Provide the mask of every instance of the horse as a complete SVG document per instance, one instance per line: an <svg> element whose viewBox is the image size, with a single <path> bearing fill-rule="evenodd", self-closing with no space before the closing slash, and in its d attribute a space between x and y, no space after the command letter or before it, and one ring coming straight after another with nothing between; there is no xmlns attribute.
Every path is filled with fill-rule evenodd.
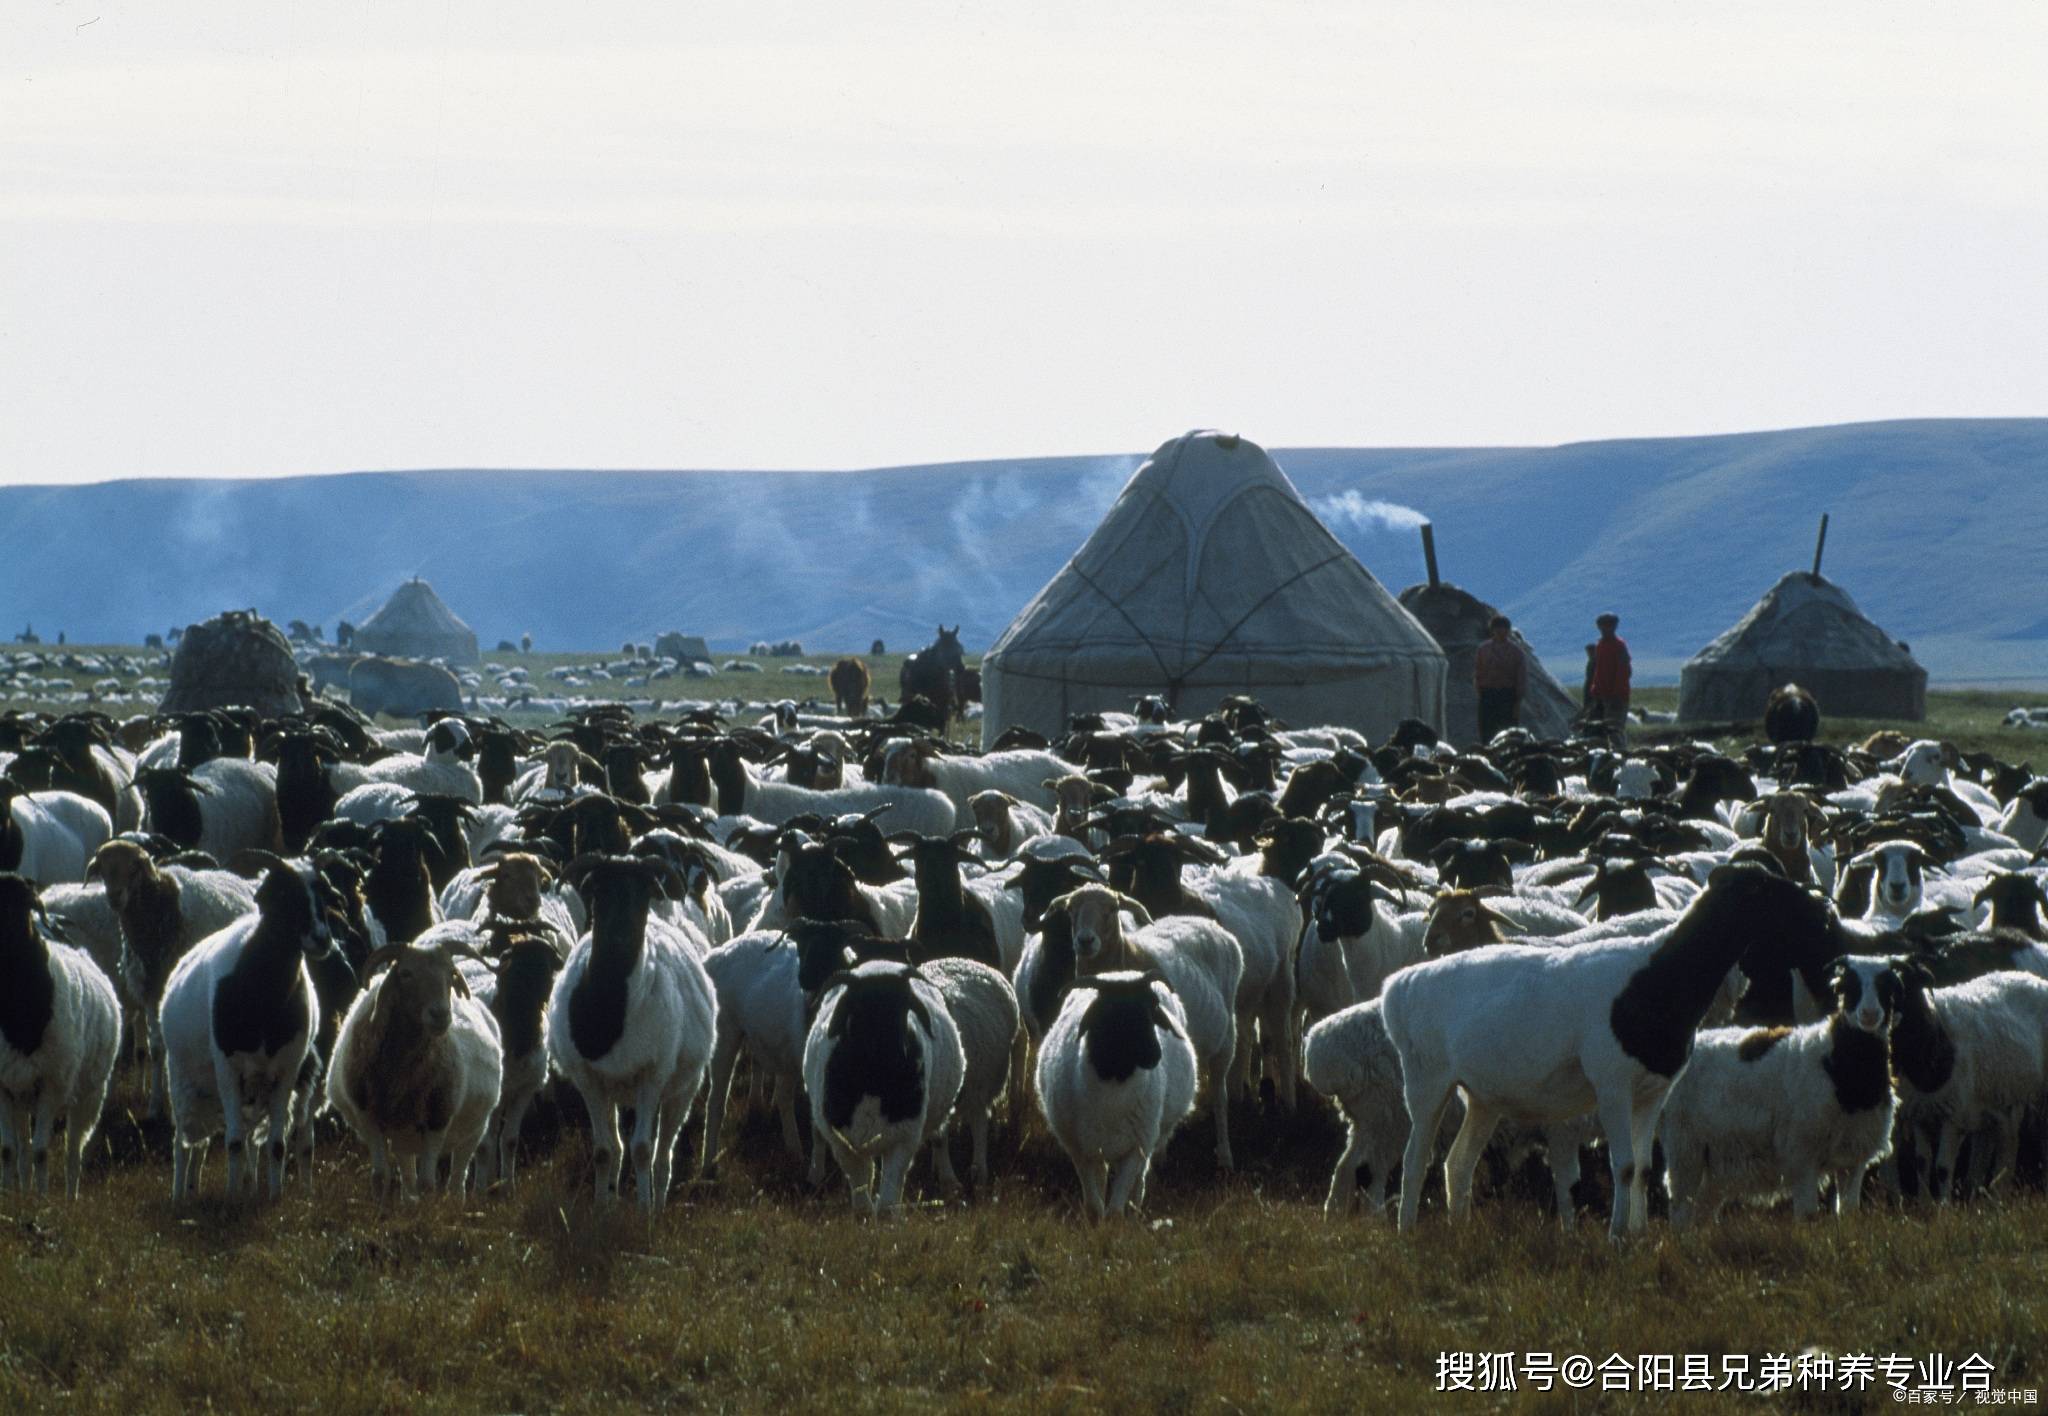
<svg viewBox="0 0 2048 1416"><path fill-rule="evenodd" d="M859 657L847 656L839 659L832 667L828 680L833 691L838 710L843 716L860 717L865 715L872 680L868 667Z"/></svg>
<svg viewBox="0 0 2048 1416"><path fill-rule="evenodd" d="M936 638L931 645L906 657L899 674L900 698L925 697L938 709L944 721L950 722L958 710L960 701L956 686L956 676L965 673L964 656L958 637L959 628L957 624L950 630L938 625Z"/></svg>

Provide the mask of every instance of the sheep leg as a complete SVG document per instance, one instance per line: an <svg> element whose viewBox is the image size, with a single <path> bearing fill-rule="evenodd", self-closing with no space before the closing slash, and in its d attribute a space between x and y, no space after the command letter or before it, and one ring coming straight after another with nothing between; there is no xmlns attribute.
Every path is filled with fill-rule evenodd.
<svg viewBox="0 0 2048 1416"><path fill-rule="evenodd" d="M609 1101L586 1097L586 1105L592 1119L596 1191L598 1199L605 1202L617 1200L624 1156L617 1110Z"/></svg>
<svg viewBox="0 0 2048 1416"><path fill-rule="evenodd" d="M655 1139L659 1132L661 1104L655 1097L643 1096L636 1100L631 1152L638 1194L643 1210L651 1214L659 1207L655 1191Z"/></svg>
<svg viewBox="0 0 2048 1416"><path fill-rule="evenodd" d="M1285 1112L1292 1113L1297 1109L1298 1095L1299 1036L1295 1026L1295 1008L1291 990L1283 990L1281 982L1276 982L1270 989L1261 1017L1261 1034L1265 1047L1267 1069L1273 1077L1277 1096ZM1291 981L1291 973L1283 969L1283 981Z"/></svg>
<svg viewBox="0 0 2048 1416"><path fill-rule="evenodd" d="M1568 1134L1557 1134L1558 1128L1547 1128L1544 1133L1547 1158L1552 1175L1556 1204L1561 1225L1567 1232L1575 1228L1576 1212L1573 1190L1581 1175L1580 1155L1576 1137Z"/></svg>
<svg viewBox="0 0 2048 1416"><path fill-rule="evenodd" d="M380 1131L370 1136L369 1145L371 1164L373 1198L381 1203L388 1203L396 1198L397 1186L392 1171L387 1143Z"/></svg>
<svg viewBox="0 0 2048 1416"><path fill-rule="evenodd" d="M1991 1149L1991 1163L1985 1177L1984 1187L1991 1195L2001 1195L2013 1172L2017 1155L2017 1126L2011 1113L2002 1112L1992 1118L1991 1126L1995 1136L1995 1143Z"/></svg>
<svg viewBox="0 0 2048 1416"><path fill-rule="evenodd" d="M1148 1164L1148 1158L1142 1150L1133 1150L1115 1167L1107 1195L1106 1208L1108 1214L1121 1217L1126 1213L1134 1188L1141 1183Z"/></svg>
<svg viewBox="0 0 2048 1416"><path fill-rule="evenodd" d="M0 1095L0 1191L15 1189L20 1182L17 1173L17 1161L19 1150L14 1105L11 1097Z"/></svg>
<svg viewBox="0 0 2048 1416"><path fill-rule="evenodd" d="M71 1108L66 1118L65 1193L67 1198L75 1200L79 1197L84 1147L105 1100L102 1096L88 1100Z"/></svg>
<svg viewBox="0 0 2048 1416"><path fill-rule="evenodd" d="M1349 1214L1358 1197L1357 1167L1365 1160L1367 1141L1365 1129L1357 1120L1347 1117L1349 1123L1346 1149L1337 1161L1325 1206L1326 1219L1336 1220Z"/></svg>
<svg viewBox="0 0 2048 1416"><path fill-rule="evenodd" d="M1106 1216L1106 1191L1107 1167L1102 1161L1077 1159L1075 1163L1083 1195L1084 1205L1091 1219L1099 1221Z"/></svg>
<svg viewBox="0 0 2048 1416"><path fill-rule="evenodd" d="M991 1115L987 1112L980 1112L968 1118L972 1148L972 1154L970 1174L977 1199L984 1196L990 1181L989 1156L989 1134L991 1126Z"/></svg>
<svg viewBox="0 0 2048 1416"><path fill-rule="evenodd" d="M654 1172L655 1212L664 1208L670 1192L675 1151L691 1110L694 1093L677 1088L662 1104L655 1137Z"/></svg>
<svg viewBox="0 0 2048 1416"><path fill-rule="evenodd" d="M248 1127L243 1111L238 1080L230 1070L223 1066L216 1066L216 1087L222 1102L224 1139L227 1162L226 1192L231 1201L243 1198L245 1168L248 1164Z"/></svg>
<svg viewBox="0 0 2048 1416"><path fill-rule="evenodd" d="M1603 1132L1608 1145L1612 1178L1612 1209L1608 1237L1617 1243L1632 1230L1634 1197L1643 1166L1638 1159L1635 1140L1635 1108L1631 1096L1603 1097L1599 1110Z"/></svg>
<svg viewBox="0 0 2048 1416"><path fill-rule="evenodd" d="M717 1178L720 1139L728 1096L741 1044L740 1035L720 1029L711 1061L709 1091L699 1173L701 1178L708 1181Z"/></svg>
<svg viewBox="0 0 2048 1416"><path fill-rule="evenodd" d="M873 1164L859 1156L833 1132L826 1130L816 1133L820 1151L828 1149L848 1181L853 1211L858 1216L872 1217L875 1212Z"/></svg>
<svg viewBox="0 0 2048 1416"><path fill-rule="evenodd" d="M1445 1182L1447 1206L1451 1216L1461 1218L1470 1214L1476 1166L1501 1119L1499 1113L1485 1108L1475 1099L1468 1098L1465 1118L1445 1160Z"/></svg>
<svg viewBox="0 0 2048 1416"><path fill-rule="evenodd" d="M273 1093L269 1107L266 1153L269 1184L269 1200L276 1201L282 1198L287 1147L291 1132L296 1099L295 1089L290 1086L278 1086Z"/></svg>
<svg viewBox="0 0 2048 1416"><path fill-rule="evenodd" d="M776 1091L776 1103L780 1117L783 1143L788 1154L793 1158L803 1160L804 1153L799 1126L797 1104L798 1086L793 1078L786 1076L778 1080Z"/></svg>
<svg viewBox="0 0 2048 1416"><path fill-rule="evenodd" d="M495 1158L494 1180L509 1186L514 1182L521 1135L525 1116L532 1105L534 1095L529 1093L515 1099L509 1108L502 1108L494 1113L490 1149Z"/></svg>
<svg viewBox="0 0 2048 1416"><path fill-rule="evenodd" d="M440 1169L441 1160L448 1147L448 1133L444 1130L425 1134L421 1139L421 1149L418 1159L418 1174L417 1187L422 1197L441 1190ZM450 1186L459 1190L463 1177L450 1172Z"/></svg>
<svg viewBox="0 0 2048 1416"><path fill-rule="evenodd" d="M881 1178L877 1199L879 1211L893 1218L900 1218L902 1214L902 1199L908 1171L918 1150L916 1144L896 1148L884 1155L880 1163ZM954 1182L956 1188L958 1183L956 1175Z"/></svg>
<svg viewBox="0 0 2048 1416"><path fill-rule="evenodd" d="M1231 1089L1252 1099L1256 1099L1255 1071L1258 1041L1256 1034L1257 1012L1256 1007L1245 1007L1236 1016L1235 1043L1229 1070Z"/></svg>
<svg viewBox="0 0 2048 1416"><path fill-rule="evenodd" d="M942 1127L932 1140L931 1145L934 1169L940 1184L949 1196L959 1196L964 1188L955 1168L951 1153L950 1127Z"/></svg>
<svg viewBox="0 0 2048 1416"><path fill-rule="evenodd" d="M1835 1206L1837 1215L1852 1213L1859 1209L1868 1166L1856 1165L1835 1175Z"/></svg>
<svg viewBox="0 0 2048 1416"><path fill-rule="evenodd" d="M1453 1087L1447 1081L1411 1079L1404 1076L1404 1097L1411 1124L1402 1159L1402 1175L1398 1229L1402 1232L1412 1231L1417 1223L1423 1187L1434 1143L1443 1114L1451 1099Z"/></svg>
<svg viewBox="0 0 2048 1416"><path fill-rule="evenodd" d="M826 1131L816 1125L814 1120L812 1149L807 1175L807 1184L814 1191L820 1189L824 1183L828 1156L839 1160L838 1152L829 1139ZM842 1169L851 1182L852 1172L846 1169L842 1159Z"/></svg>
<svg viewBox="0 0 2048 1416"><path fill-rule="evenodd" d="M1229 1135L1229 1106L1231 1089L1228 1078L1229 1057L1218 1057L1224 1065L1213 1070L1214 1083L1212 1087L1217 1131L1216 1158L1219 1168L1225 1171L1234 1170L1234 1164Z"/></svg>
<svg viewBox="0 0 2048 1416"><path fill-rule="evenodd" d="M1950 1203L1955 1186L1953 1167L1957 1151L1963 1138L1961 1129L1954 1121L1944 1120L1941 1125L1934 1159L1931 1166L1930 1185L1937 1203L1944 1205Z"/></svg>
<svg viewBox="0 0 2048 1416"><path fill-rule="evenodd" d="M38 1096L34 1114L32 1138L32 1166L35 1192L47 1196L49 1189L49 1147L54 1134L58 1105L58 1092L46 1083Z"/></svg>

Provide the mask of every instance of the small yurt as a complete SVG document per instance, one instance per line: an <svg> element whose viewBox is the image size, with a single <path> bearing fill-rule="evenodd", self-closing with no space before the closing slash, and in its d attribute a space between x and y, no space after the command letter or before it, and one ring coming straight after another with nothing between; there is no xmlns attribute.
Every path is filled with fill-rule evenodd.
<svg viewBox="0 0 2048 1416"><path fill-rule="evenodd" d="M1234 694L1253 694L1290 725L1348 725L1378 740L1410 716L1443 729L1446 660L1433 638L1322 524L1265 450L1235 435L1198 430L1164 444L1136 471L1095 531L999 637L982 660L984 742L1014 725L1056 735L1076 712L1128 709L1138 696L1163 694L1182 717L1199 716Z"/></svg>
<svg viewBox="0 0 2048 1416"><path fill-rule="evenodd" d="M476 664L480 659L476 634L446 606L428 583L416 577L401 584L382 608L355 629L350 647L357 652L422 659L441 658L452 664Z"/></svg>
<svg viewBox="0 0 2048 1416"><path fill-rule="evenodd" d="M1793 572L1780 579L1741 620L1701 650L1682 668L1679 707L1680 721L1746 721L1760 718L1771 690L1795 682L1815 695L1823 715L1917 721L1924 719L1927 673L1904 646L1863 615L1847 591L1816 573Z"/></svg>
<svg viewBox="0 0 2048 1416"><path fill-rule="evenodd" d="M1474 677L1475 654L1480 644L1491 636L1488 626L1498 610L1456 585L1438 581L1407 587L1399 596L1400 603L1431 634L1448 658L1444 737L1460 747L1478 742L1478 705ZM1580 706L1547 670L1518 630L1509 630L1511 640L1523 653L1527 666L1527 684L1518 724L1542 739L1567 739Z"/></svg>

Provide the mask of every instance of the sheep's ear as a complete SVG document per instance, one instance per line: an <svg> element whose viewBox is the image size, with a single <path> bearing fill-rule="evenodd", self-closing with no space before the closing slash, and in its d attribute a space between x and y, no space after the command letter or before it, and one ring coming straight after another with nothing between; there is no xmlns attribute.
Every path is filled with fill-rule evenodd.
<svg viewBox="0 0 2048 1416"><path fill-rule="evenodd" d="M1167 1031L1175 1036L1185 1040L1185 1035L1159 998L1156 993L1151 993L1150 1018L1154 1025Z"/></svg>
<svg viewBox="0 0 2048 1416"><path fill-rule="evenodd" d="M1852 867L1874 867L1878 861L1878 852L1876 848L1866 850L1851 858L1848 864Z"/></svg>
<svg viewBox="0 0 2048 1416"><path fill-rule="evenodd" d="M469 998L473 996L466 978L459 967L454 967L451 959L452 984L453 990L465 998ZM473 951L469 951L473 957L481 957L473 955Z"/></svg>
<svg viewBox="0 0 2048 1416"><path fill-rule="evenodd" d="M1119 892L1117 898L1119 908L1133 914L1141 927L1153 924L1153 918L1142 904L1130 896Z"/></svg>
<svg viewBox="0 0 2048 1416"><path fill-rule="evenodd" d="M934 1032L932 1017L926 1004L913 990L909 998L909 1011L916 1016L924 1028L927 1038Z"/></svg>

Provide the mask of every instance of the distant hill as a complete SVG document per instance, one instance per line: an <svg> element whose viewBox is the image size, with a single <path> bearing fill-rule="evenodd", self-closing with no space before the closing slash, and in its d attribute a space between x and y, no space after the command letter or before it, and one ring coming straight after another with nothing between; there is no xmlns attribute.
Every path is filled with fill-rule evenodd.
<svg viewBox="0 0 2048 1416"><path fill-rule="evenodd" d="M941 620L984 647L1090 532L1142 454L950 464L853 472L414 471L240 481L182 480L0 488L0 630L65 631L74 642L129 641L236 606L325 625L366 618L405 576L423 574L489 646L531 631L539 648L607 647L676 627L726 649L758 639L798 638L812 651L921 644ZM2048 678L2048 419L1906 421L1736 435L1501 449L1276 449L1278 461L1336 532L1391 590L1423 578L1416 523L1433 520L1445 577L1497 603L1572 677L1595 612L1617 608L1645 675L1661 677L1738 617L1781 572L1809 564L1819 513L1833 514L1825 569L1942 681Z"/></svg>

